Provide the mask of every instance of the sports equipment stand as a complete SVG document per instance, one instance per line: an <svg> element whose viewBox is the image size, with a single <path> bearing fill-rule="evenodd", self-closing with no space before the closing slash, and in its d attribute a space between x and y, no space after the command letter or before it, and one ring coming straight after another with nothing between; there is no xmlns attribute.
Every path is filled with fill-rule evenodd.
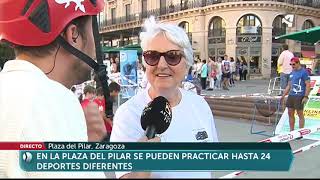
<svg viewBox="0 0 320 180"><path fill-rule="evenodd" d="M277 125L280 112L280 106L281 108L280 101L281 101L279 96L265 96L263 95L256 100L255 100L253 113L251 126L250 131L251 134L257 134L267 136L274 136L275 134L276 125ZM268 134L266 130L256 130L257 120L257 115L260 115L264 117L268 118L269 123L266 125L271 125L272 127L272 132Z"/></svg>

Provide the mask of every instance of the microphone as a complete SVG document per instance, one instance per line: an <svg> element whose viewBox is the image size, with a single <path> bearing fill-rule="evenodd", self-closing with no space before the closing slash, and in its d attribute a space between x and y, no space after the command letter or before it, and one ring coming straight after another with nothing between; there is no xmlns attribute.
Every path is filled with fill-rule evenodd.
<svg viewBox="0 0 320 180"><path fill-rule="evenodd" d="M148 139L151 139L155 137L155 134L160 134L166 131L171 123L172 115L171 107L168 101L165 97L161 96L158 96L145 107L141 116L141 124L142 128L146 131L146 135Z"/></svg>

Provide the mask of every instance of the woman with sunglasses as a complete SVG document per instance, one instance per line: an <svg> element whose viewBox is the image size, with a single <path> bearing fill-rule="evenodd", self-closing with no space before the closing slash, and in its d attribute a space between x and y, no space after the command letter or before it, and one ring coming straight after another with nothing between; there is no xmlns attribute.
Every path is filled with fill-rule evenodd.
<svg viewBox="0 0 320 180"><path fill-rule="evenodd" d="M142 139L146 139L145 132L140 124L140 118L144 108L150 102L155 98L159 96L164 96L169 102L172 108L172 118L171 123L168 129L157 137L148 141L165 142L218 142L214 119L211 110L205 99L200 96L192 92L183 89L179 87L189 69L193 63L193 51L189 39L184 30L176 25L156 22L153 16L145 21L144 30L140 35L141 45L143 52L144 63L146 68L146 74L150 87L139 93L120 106L117 111L114 118L114 124L111 137L111 141L116 142L136 142ZM212 172L165 172L116 172L117 177L123 177L132 178L136 177L145 178L211 178Z"/></svg>

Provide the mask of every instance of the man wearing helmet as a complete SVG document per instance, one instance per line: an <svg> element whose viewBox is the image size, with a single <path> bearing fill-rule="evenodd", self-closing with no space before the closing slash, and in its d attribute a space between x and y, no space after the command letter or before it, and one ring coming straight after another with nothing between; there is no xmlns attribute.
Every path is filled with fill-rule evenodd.
<svg viewBox="0 0 320 180"><path fill-rule="evenodd" d="M99 113L98 106L92 101L83 112L78 100L69 89L73 85L81 83L89 79L92 67L97 73L101 67L93 60L97 57L95 47L96 16L103 8L104 4L103 0L41 0L8 0L0 2L0 43L8 43L15 49L16 59L7 62L0 74L0 141L16 141L20 142L27 141L39 142L48 141L101 141L106 133L103 121ZM19 167L18 151L0 151L0 177L36 177L46 176L69 177L85 176L92 177L104 177L104 173L30 173L22 171Z"/></svg>

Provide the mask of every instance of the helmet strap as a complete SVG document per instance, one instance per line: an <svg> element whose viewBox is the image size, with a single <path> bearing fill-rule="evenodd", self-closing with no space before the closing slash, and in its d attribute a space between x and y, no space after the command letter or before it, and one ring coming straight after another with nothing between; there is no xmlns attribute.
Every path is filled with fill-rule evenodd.
<svg viewBox="0 0 320 180"><path fill-rule="evenodd" d="M93 36L94 36L97 62L95 61L90 57L86 54L82 52L68 43L62 36L58 36L57 39L58 43L66 50L84 62L88 65L94 70L100 81L102 86L106 104L106 108L105 113L108 118L112 118L113 116L113 105L112 101L110 97L110 93L108 85L108 81L109 77L107 75L106 67L103 63L101 47L100 42L100 36L98 28L97 17L98 16L92 16L92 20Z"/></svg>
<svg viewBox="0 0 320 180"><path fill-rule="evenodd" d="M103 64L102 49L100 42L101 42L101 38L99 32L98 22L97 19L97 15L93 16L92 17L92 26L95 44L96 56L99 66L98 70L95 70L96 75L97 74L100 81L105 99L106 104L105 105L106 109L105 110L106 117L111 118L113 118L113 103L111 98L110 97L110 93L108 85L108 81L109 77L107 76L106 65Z"/></svg>
<svg viewBox="0 0 320 180"><path fill-rule="evenodd" d="M68 43L62 36L58 36L57 38L57 42L66 50L75 56L80 59L88 65L93 69L95 70L95 71L99 69L99 64L96 62L90 57L86 54L82 52Z"/></svg>

